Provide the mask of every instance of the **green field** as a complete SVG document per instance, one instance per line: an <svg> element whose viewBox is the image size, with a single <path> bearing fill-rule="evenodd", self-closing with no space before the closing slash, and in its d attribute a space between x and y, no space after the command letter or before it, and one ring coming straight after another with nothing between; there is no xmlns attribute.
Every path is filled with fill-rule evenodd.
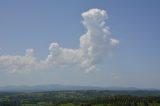
<svg viewBox="0 0 160 106"><path fill-rule="evenodd" d="M93 90L91 91L62 91L42 92L30 92L26 93L18 92L17 93L13 92L1 92L0 95L0 106L160 106L160 92L158 91L99 91Z"/></svg>

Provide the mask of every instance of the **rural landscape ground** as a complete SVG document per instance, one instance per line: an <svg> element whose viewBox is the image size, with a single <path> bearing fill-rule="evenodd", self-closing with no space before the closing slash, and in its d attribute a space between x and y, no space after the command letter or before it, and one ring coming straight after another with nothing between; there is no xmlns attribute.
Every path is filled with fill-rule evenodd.
<svg viewBox="0 0 160 106"><path fill-rule="evenodd" d="M1 92L0 95L0 106L160 106L160 91L149 91L145 90L127 91L121 91L95 90L77 90L79 91L74 90L72 91L60 91L40 92Z"/></svg>

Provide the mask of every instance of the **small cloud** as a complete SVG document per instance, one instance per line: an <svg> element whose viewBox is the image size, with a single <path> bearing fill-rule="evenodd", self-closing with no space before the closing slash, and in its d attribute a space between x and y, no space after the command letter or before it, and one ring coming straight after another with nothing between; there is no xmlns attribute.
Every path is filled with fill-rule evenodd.
<svg viewBox="0 0 160 106"><path fill-rule="evenodd" d="M121 77L117 75L116 75L112 77L115 79L119 79Z"/></svg>
<svg viewBox="0 0 160 106"><path fill-rule="evenodd" d="M115 79L120 79L120 76L118 74L114 73L112 73L112 78Z"/></svg>

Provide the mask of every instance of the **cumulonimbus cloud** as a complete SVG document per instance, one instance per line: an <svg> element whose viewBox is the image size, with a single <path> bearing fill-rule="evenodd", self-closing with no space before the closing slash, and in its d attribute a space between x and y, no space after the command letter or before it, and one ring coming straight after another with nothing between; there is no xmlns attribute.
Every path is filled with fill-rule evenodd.
<svg viewBox="0 0 160 106"><path fill-rule="evenodd" d="M61 66L66 65L76 67L87 72L91 71L96 69L96 64L100 63L103 57L107 55L118 43L118 40L112 38L112 35L110 31L108 26L106 25L106 21L108 18L108 16L105 10L95 9L91 9L81 14L83 15L82 16L83 20L82 22L87 31L86 32L85 34L80 37L80 43L79 48L75 49L64 48L62 47L57 43L51 43L49 47L49 53L45 60L39 61L37 61L35 56L34 55L34 50L32 49L27 49L25 55L21 56L17 55L18 56L6 55L1 55L0 58L0 70L6 70L13 73L14 72L25 72L35 70L45 70L46 68L50 68L56 66Z"/></svg>

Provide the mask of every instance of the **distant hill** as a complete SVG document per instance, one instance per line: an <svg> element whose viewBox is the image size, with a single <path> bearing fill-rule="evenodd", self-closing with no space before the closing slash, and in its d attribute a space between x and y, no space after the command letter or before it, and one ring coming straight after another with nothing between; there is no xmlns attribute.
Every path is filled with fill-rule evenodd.
<svg viewBox="0 0 160 106"><path fill-rule="evenodd" d="M59 91L66 90L64 91L69 90L110 90L114 91L125 90L133 91L138 90L157 90L155 89L141 89L133 87L125 87L127 88L123 87L104 87L88 86L82 86L68 85L52 84L50 85L46 85L30 86L8 86L0 87L0 92L33 92L48 91Z"/></svg>

